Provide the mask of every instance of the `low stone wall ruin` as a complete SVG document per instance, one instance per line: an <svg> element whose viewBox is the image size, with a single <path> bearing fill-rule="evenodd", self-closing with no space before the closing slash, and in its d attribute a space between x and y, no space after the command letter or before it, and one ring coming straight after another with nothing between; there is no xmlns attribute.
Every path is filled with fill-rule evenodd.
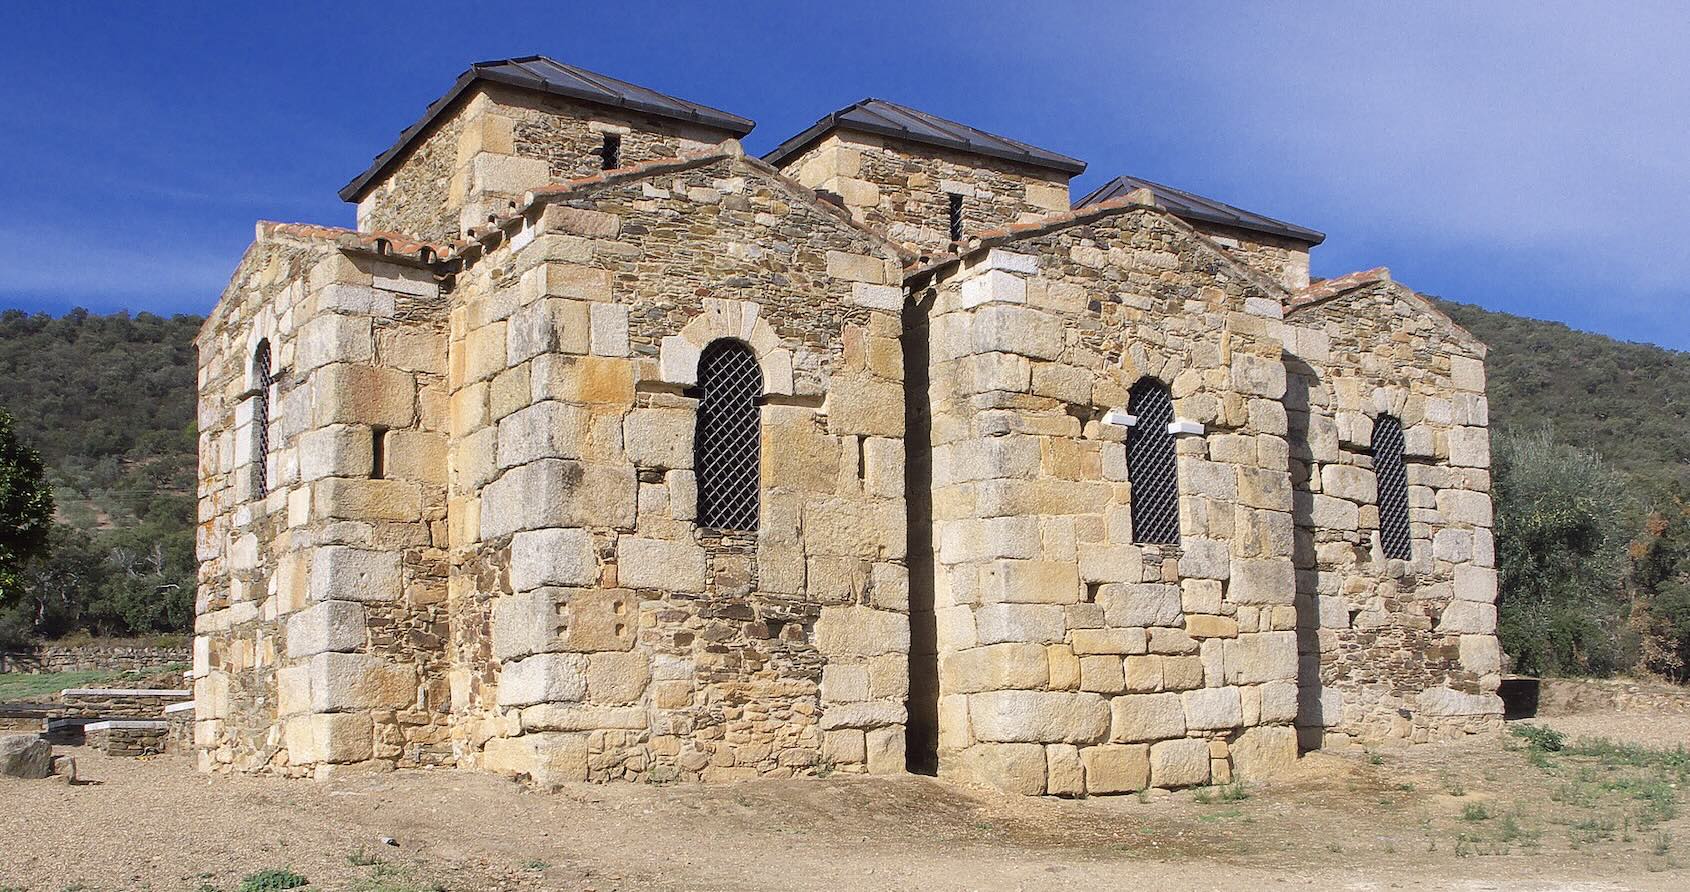
<svg viewBox="0 0 1690 892"><path fill-rule="evenodd" d="M135 756L156 755L165 752L167 738L170 733L170 723L160 720L152 721L115 720L92 723L83 728L87 745L113 756Z"/></svg>
<svg viewBox="0 0 1690 892"><path fill-rule="evenodd" d="M1642 712L1682 715L1690 714L1690 689L1657 682L1617 679L1613 680L1548 678L1541 680L1537 714L1541 716L1551 716L1598 712Z"/></svg>
<svg viewBox="0 0 1690 892"><path fill-rule="evenodd" d="M191 662L191 648L185 644L181 646L161 646L137 644L83 643L42 645L30 650L0 652L0 672L46 673L51 672L106 670L121 671L154 669L178 663L185 664Z"/></svg>

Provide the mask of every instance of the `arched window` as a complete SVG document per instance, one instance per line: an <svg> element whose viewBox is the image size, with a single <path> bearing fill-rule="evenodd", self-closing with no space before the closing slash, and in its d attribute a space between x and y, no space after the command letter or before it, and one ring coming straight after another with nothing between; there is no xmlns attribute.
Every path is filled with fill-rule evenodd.
<svg viewBox="0 0 1690 892"><path fill-rule="evenodd" d="M1411 545L1403 433L1399 419L1388 415L1380 415L1375 419L1371 439L1371 449L1376 479L1381 541L1384 554L1389 558L1411 560Z"/></svg>
<svg viewBox="0 0 1690 892"><path fill-rule="evenodd" d="M756 402L764 387L761 372L753 352L739 340L719 339L706 346L698 363L698 384L702 394L698 411L694 443L698 498L697 523L706 528L745 531L756 530L759 514L760 410Z"/></svg>
<svg viewBox="0 0 1690 892"><path fill-rule="evenodd" d="M1129 394L1128 413L1137 419L1128 434L1128 468L1131 487L1131 510L1134 542L1147 544L1176 544L1179 540L1179 503L1173 434L1168 429L1174 418L1170 394L1166 384L1147 378L1136 383Z"/></svg>
<svg viewBox="0 0 1690 892"><path fill-rule="evenodd" d="M253 418L254 454L254 475L256 496L262 498L268 494L267 469L267 459L269 444L270 394L272 383L271 347L268 340L262 340L256 349L253 361L253 380L256 391Z"/></svg>

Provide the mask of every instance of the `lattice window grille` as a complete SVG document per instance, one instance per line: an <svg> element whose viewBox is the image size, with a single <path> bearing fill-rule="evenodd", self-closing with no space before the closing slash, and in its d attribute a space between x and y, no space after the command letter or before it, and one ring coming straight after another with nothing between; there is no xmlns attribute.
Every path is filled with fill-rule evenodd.
<svg viewBox="0 0 1690 892"><path fill-rule="evenodd" d="M270 393L273 382L272 371L271 347L266 339L259 344L254 357L254 381L256 388L253 421L255 438L254 475L256 495L261 498L268 494L267 469L268 465L270 408Z"/></svg>
<svg viewBox="0 0 1690 892"><path fill-rule="evenodd" d="M698 491L698 523L704 528L750 532L758 528L760 490L760 411L757 402L764 385L754 353L741 342L723 339L713 342L702 352L698 369L698 383L702 393L695 429L695 463Z"/></svg>
<svg viewBox="0 0 1690 892"><path fill-rule="evenodd" d="M961 241L964 235L963 226L963 195L954 193L948 193L948 223L949 235L952 242Z"/></svg>
<svg viewBox="0 0 1690 892"><path fill-rule="evenodd" d="M1400 422L1392 416L1382 415L1375 420L1371 441L1371 448L1376 478L1381 541L1385 557L1411 561L1412 550L1403 434Z"/></svg>
<svg viewBox="0 0 1690 892"><path fill-rule="evenodd" d="M1167 387L1159 382L1146 379L1136 384L1129 395L1128 414L1136 416L1137 422L1128 432L1128 467L1131 490L1131 512L1135 542L1146 544L1177 544L1179 540L1179 505L1174 437L1167 428L1174 420L1171 398Z"/></svg>

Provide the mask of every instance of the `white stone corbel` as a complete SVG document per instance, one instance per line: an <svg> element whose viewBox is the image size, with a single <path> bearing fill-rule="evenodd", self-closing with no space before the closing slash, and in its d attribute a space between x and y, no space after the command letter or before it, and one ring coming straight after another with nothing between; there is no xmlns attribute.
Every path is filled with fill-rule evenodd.
<svg viewBox="0 0 1690 892"><path fill-rule="evenodd" d="M1167 432L1171 435L1202 435L1205 430L1204 424L1188 419L1177 419L1167 425Z"/></svg>
<svg viewBox="0 0 1690 892"><path fill-rule="evenodd" d="M1113 425L1127 427L1136 427L1137 417L1119 409L1110 409L1105 414L1103 418L1103 423Z"/></svg>

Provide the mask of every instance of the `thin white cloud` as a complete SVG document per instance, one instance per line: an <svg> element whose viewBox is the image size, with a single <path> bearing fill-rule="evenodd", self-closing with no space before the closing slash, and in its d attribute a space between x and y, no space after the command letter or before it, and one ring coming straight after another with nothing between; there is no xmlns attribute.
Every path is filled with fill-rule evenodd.
<svg viewBox="0 0 1690 892"><path fill-rule="evenodd" d="M0 227L0 297L58 299L89 299L90 303L106 304L163 299L176 304L202 303L209 308L223 289L238 259L220 251L175 243L148 245L122 241L121 233L97 229L82 232L46 227Z"/></svg>

